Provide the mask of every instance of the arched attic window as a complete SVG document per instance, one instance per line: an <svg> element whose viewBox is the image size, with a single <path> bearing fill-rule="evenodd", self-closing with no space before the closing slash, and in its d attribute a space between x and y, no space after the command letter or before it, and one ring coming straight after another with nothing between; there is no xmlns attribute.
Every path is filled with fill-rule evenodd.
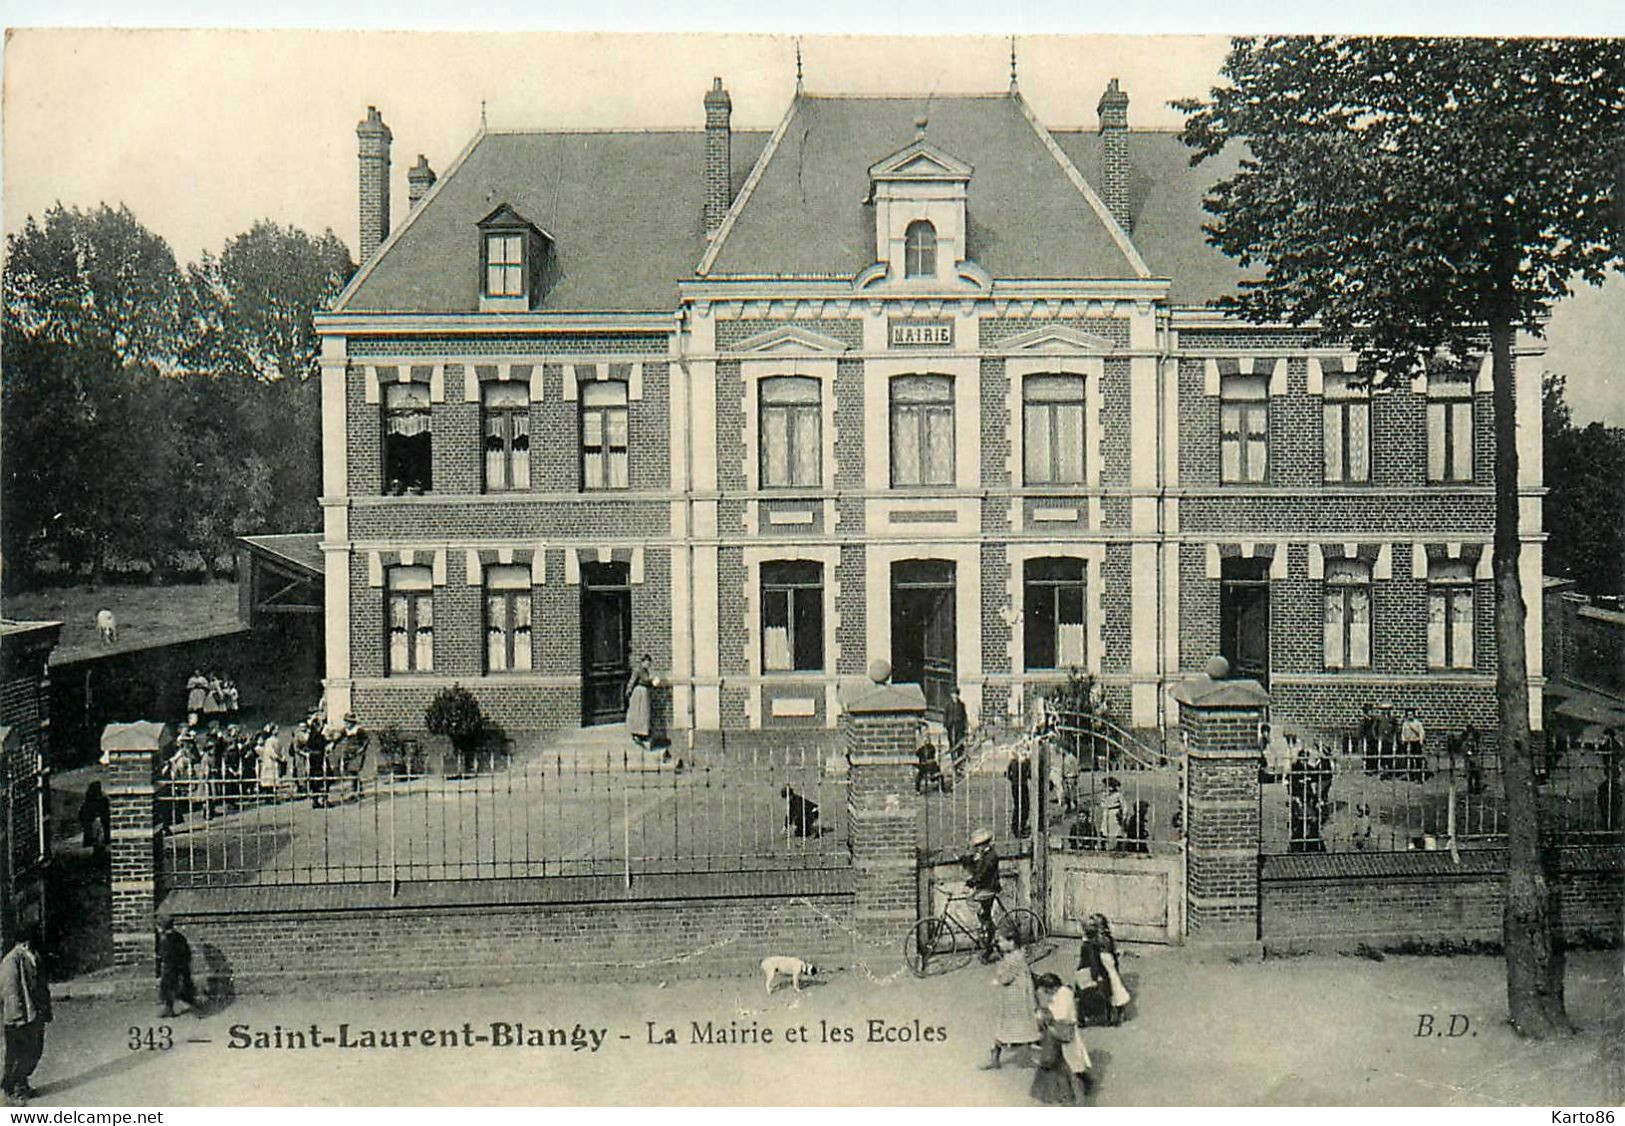
<svg viewBox="0 0 1625 1126"><path fill-rule="evenodd" d="M932 277L936 275L937 240L935 227L928 220L916 220L907 227L905 233L905 278Z"/></svg>

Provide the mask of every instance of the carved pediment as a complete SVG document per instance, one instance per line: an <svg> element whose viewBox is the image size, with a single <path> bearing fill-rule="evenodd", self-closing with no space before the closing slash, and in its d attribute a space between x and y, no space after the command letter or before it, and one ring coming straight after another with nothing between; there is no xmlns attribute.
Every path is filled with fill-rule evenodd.
<svg viewBox="0 0 1625 1126"><path fill-rule="evenodd" d="M869 172L871 180L967 180L973 174L973 167L940 149L921 138L894 154L871 166Z"/></svg>
<svg viewBox="0 0 1625 1126"><path fill-rule="evenodd" d="M1041 353L1049 351L1070 352L1080 351L1106 353L1115 350L1111 340L1066 324L1048 323L1007 338L1001 344L1006 350L1033 353Z"/></svg>
<svg viewBox="0 0 1625 1126"><path fill-rule="evenodd" d="M748 352L759 356L821 354L841 353L848 350L848 346L840 340L801 326L787 325L773 328L741 341L730 350L737 352Z"/></svg>

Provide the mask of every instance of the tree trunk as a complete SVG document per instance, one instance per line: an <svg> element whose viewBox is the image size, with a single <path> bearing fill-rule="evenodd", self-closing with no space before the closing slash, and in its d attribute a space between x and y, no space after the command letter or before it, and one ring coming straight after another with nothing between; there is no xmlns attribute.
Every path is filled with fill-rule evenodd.
<svg viewBox="0 0 1625 1126"><path fill-rule="evenodd" d="M1545 866L1530 728L1525 631L1526 612L1520 579L1519 474L1511 323L1504 317L1491 322L1495 448L1495 522L1493 564L1500 746L1507 832L1507 872L1503 910L1503 932L1510 1022L1521 1035L1541 1038L1569 1030L1563 999L1563 958L1560 937L1554 933L1553 897Z"/></svg>

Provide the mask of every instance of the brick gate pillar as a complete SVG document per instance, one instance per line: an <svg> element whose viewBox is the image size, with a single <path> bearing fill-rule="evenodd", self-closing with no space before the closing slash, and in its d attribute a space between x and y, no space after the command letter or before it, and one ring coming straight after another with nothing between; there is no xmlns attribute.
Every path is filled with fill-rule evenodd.
<svg viewBox="0 0 1625 1126"><path fill-rule="evenodd" d="M155 956L153 915L157 905L159 856L158 778L173 743L173 734L167 726L148 722L109 724L103 732L102 747L109 766L105 788L111 811L110 855L114 964L121 966L152 965Z"/></svg>
<svg viewBox="0 0 1625 1126"><path fill-rule="evenodd" d="M856 879L855 926L861 934L878 938L899 935L915 922L917 911L917 849L922 800L914 785L918 731L925 712L925 699L918 684L888 685L889 667L878 661L871 665L869 678L853 678L841 684L841 726L850 770L847 809L850 844Z"/></svg>
<svg viewBox="0 0 1625 1126"><path fill-rule="evenodd" d="M1259 729L1267 714L1270 697L1256 680L1225 678L1229 668L1221 658L1209 662L1208 674L1175 687L1173 694L1178 704L1186 767L1186 913L1188 937L1199 944L1256 944L1259 939L1260 756Z"/></svg>

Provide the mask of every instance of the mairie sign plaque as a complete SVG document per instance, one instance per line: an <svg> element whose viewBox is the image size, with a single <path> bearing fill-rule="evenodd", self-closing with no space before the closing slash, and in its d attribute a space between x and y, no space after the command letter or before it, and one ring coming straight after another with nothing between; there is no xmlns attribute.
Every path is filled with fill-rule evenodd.
<svg viewBox="0 0 1625 1126"><path fill-rule="evenodd" d="M894 319L890 321L889 343L892 348L952 348L954 343L953 320L902 320Z"/></svg>

